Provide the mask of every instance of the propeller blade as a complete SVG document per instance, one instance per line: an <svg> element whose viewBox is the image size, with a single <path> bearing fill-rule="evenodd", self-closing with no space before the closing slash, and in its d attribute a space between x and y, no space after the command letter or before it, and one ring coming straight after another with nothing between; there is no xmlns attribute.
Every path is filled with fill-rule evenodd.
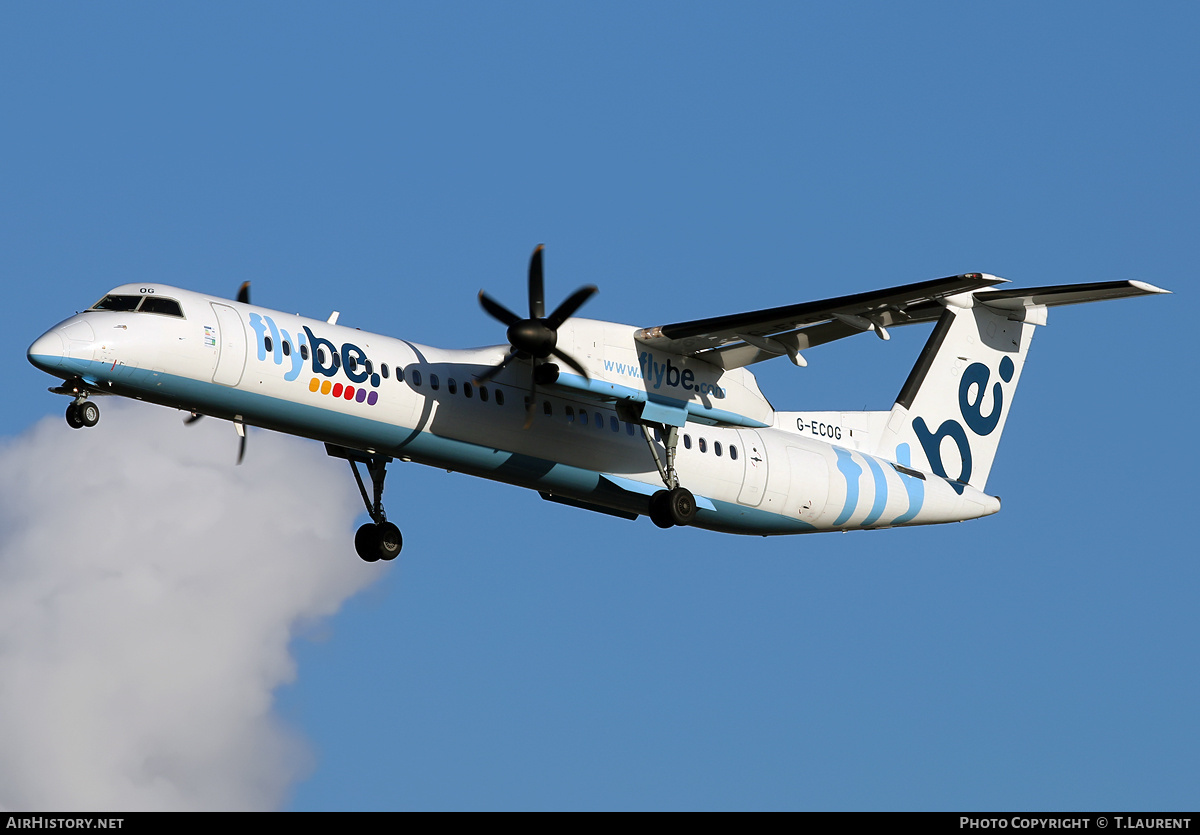
<svg viewBox="0 0 1200 835"><path fill-rule="evenodd" d="M547 326L556 330L582 306L592 295L598 292L598 288L592 285L587 285L577 290L556 308L554 312L546 319Z"/></svg>
<svg viewBox="0 0 1200 835"><path fill-rule="evenodd" d="M590 381L590 376L584 367L568 354L563 351L556 348L552 351L553 355L562 360L568 364L586 379Z"/></svg>
<svg viewBox="0 0 1200 835"><path fill-rule="evenodd" d="M517 357L517 351L511 350L498 365L492 367L482 374L474 377L475 383L483 383L489 381L501 371Z"/></svg>
<svg viewBox="0 0 1200 835"><path fill-rule="evenodd" d="M250 281L244 281L240 287L236 296L236 300L241 303L249 303L250 301L249 295Z"/></svg>
<svg viewBox="0 0 1200 835"><path fill-rule="evenodd" d="M531 319L540 319L545 317L543 266L543 257L544 245L539 244L535 249L531 258L529 270L529 313Z"/></svg>
<svg viewBox="0 0 1200 835"><path fill-rule="evenodd" d="M245 455L246 445L246 430L244 425L241 420L239 415L234 422L235 429L240 438L237 465L241 464Z"/></svg>
<svg viewBox="0 0 1200 835"><path fill-rule="evenodd" d="M520 317L513 313L505 307L488 296L482 289L479 294L479 300L482 307L494 318L500 321L507 326L511 326L518 322L522 321Z"/></svg>

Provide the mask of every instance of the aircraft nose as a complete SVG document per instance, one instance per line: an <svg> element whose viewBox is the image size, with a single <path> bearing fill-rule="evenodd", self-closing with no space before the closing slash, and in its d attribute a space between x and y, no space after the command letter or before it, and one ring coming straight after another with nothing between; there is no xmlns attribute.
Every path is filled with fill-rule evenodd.
<svg viewBox="0 0 1200 835"><path fill-rule="evenodd" d="M57 368L62 364L66 350L66 343L56 328L43 334L30 346L27 352L28 359L34 366L46 371L51 371Z"/></svg>

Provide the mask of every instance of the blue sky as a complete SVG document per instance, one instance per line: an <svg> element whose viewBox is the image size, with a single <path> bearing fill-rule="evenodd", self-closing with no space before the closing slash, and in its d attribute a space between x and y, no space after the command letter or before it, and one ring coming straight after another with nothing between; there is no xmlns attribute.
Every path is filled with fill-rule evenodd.
<svg viewBox="0 0 1200 835"><path fill-rule="evenodd" d="M983 270L1028 285L1134 278L1162 285L1176 295L1056 310L1037 334L988 488L1005 500L1001 514L968 525L760 540L632 523L544 503L533 493L408 464L391 468L386 500L405 533L405 553L330 618L305 617L293 631L294 681L273 687L272 712L312 753L304 776L285 779L279 805L291 809L1189 809L1198 802L1198 571L1192 541L1196 352L1190 326L1198 210L1197 12L1190 4L432 4L8 4L0 8L0 260L6 290L1 435L13 449L50 435L30 427L65 408L23 353L37 334L121 282L151 280L231 296L245 279L260 303L439 346L498 344L504 331L477 307L479 289L519 308L529 252L544 242L550 304L586 282L600 286L585 315L648 326ZM755 369L777 408L889 408L926 335L915 327L886 343L866 337L811 351L806 370L778 361ZM352 478L332 476L272 512L304 518L318 495L355 496ZM251 442L244 475L264 491L284 490ZM339 514L346 552L296 557L355 563L350 512ZM196 510L164 496L158 515L182 518ZM106 408L103 426L157 407ZM87 445L71 438L74 467L88 468ZM287 447L319 468L320 445ZM236 563L217 576L236 586Z"/></svg>

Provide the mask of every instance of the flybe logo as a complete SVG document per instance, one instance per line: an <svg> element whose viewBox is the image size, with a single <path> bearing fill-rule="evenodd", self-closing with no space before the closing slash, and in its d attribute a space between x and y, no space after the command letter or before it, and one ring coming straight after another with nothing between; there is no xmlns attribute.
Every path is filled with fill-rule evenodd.
<svg viewBox="0 0 1200 835"><path fill-rule="evenodd" d="M973 459L969 440L962 424L953 419L947 419L932 433L921 416L913 420L913 428L934 473L949 480L952 487L961 495L972 474ZM1004 389L999 381L992 384L992 409L986 416L981 411L991 372L987 365L976 362L967 367L960 381L958 397L960 415L974 434L983 437L991 434L997 427L1004 412ZM941 454L941 442L947 437L951 438L959 450L961 461L961 471L957 477L952 479L947 475ZM1015 369L1012 359L1006 356L1001 359L998 376L1006 383L1012 380ZM972 387L976 390L975 400L971 399Z"/></svg>
<svg viewBox="0 0 1200 835"><path fill-rule="evenodd" d="M263 363L270 357L276 365L290 366L284 374L284 380L293 381L299 378L306 363L310 363L312 377L309 383L310 392L373 406L378 402L378 392L365 388L367 383L373 390L380 386L380 375L375 371L364 350L355 344L347 342L338 347L329 340L317 336L306 326L294 335L278 327L271 317L251 312L249 322L256 335L257 359ZM347 377L352 384L331 381L340 371Z"/></svg>
<svg viewBox="0 0 1200 835"><path fill-rule="evenodd" d="M694 372L690 369L681 369L675 366L668 357L665 363L655 361L653 353L649 351L642 351L639 356L640 369L634 369L629 366L621 366L629 371L628 375L642 378L657 391L665 385L670 388L680 388L685 391L711 395L719 400L726 396L726 390L715 384L696 380ZM606 369L611 364L606 363Z"/></svg>

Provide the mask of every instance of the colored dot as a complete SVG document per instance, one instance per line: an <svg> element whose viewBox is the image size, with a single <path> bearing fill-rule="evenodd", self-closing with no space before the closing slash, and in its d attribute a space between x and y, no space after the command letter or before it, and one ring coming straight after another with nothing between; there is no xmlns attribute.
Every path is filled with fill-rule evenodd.
<svg viewBox="0 0 1200 835"><path fill-rule="evenodd" d="M379 387L380 383L380 377L378 373L372 373L370 381L372 387Z"/></svg>
<svg viewBox="0 0 1200 835"><path fill-rule="evenodd" d="M344 398L351 401L354 397L355 390L353 386L346 385L344 392Z"/></svg>
<svg viewBox="0 0 1200 835"><path fill-rule="evenodd" d="M360 403L367 399L367 389L359 389L358 394L354 395L354 399Z"/></svg>
<svg viewBox="0 0 1200 835"><path fill-rule="evenodd" d="M320 387L320 382L315 376L310 382L309 388L311 392L317 392Z"/></svg>
<svg viewBox="0 0 1200 835"><path fill-rule="evenodd" d="M371 406L375 405L378 399L378 392L373 391L368 394L367 401L367 405Z"/></svg>
<svg viewBox="0 0 1200 835"><path fill-rule="evenodd" d="M324 380L321 385L321 394L326 395L330 394L331 384L329 380Z"/></svg>
<svg viewBox="0 0 1200 835"><path fill-rule="evenodd" d="M336 398L341 396L342 394L343 385L339 382L334 384L332 388L332 396Z"/></svg>

